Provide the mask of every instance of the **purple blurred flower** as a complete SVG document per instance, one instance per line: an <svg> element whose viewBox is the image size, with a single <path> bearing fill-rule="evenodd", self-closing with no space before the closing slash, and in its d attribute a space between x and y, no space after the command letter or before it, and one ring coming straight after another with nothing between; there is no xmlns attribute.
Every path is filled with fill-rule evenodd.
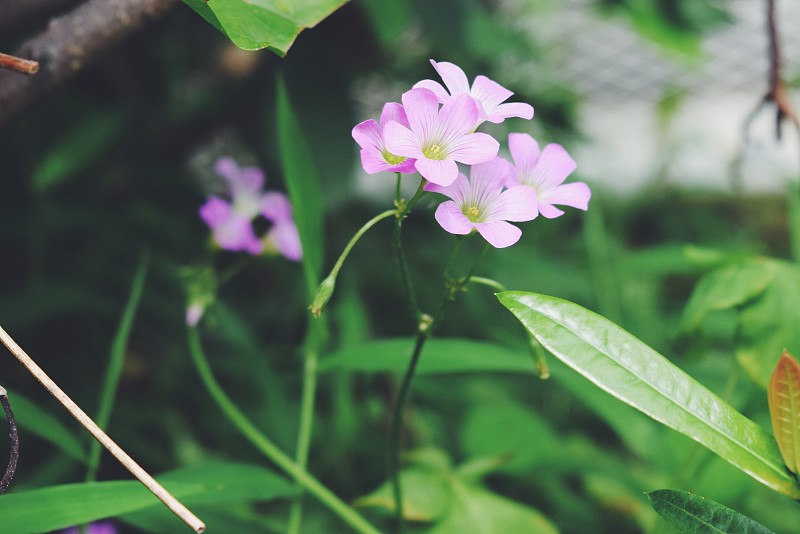
<svg viewBox="0 0 800 534"><path fill-rule="evenodd" d="M87 534L116 534L117 530L113 523L106 521L99 521L97 522L93 522L89 524L86 530ZM78 534L79 531L78 527L71 527L61 531L62 534Z"/></svg>
<svg viewBox="0 0 800 534"><path fill-rule="evenodd" d="M222 157L217 160L215 167L216 172L226 183L231 201L225 200L217 196L210 196L199 211L201 217L211 229L215 241L221 248L231 251L241 251L256 255L260 254L266 250L275 250L288 259L298 261L302 256L300 241L288 198L282 193L262 191L265 179L262 170L256 167L248 167L240 168L232 158ZM273 224L263 239L255 235L252 223L260 214Z"/></svg>
<svg viewBox="0 0 800 534"><path fill-rule="evenodd" d="M535 191L538 212L547 218L555 218L565 213L554 206L555 204L569 206L587 211L591 193L587 184L580 182L563 184L564 180L576 169L576 163L568 154L563 147L557 144L548 144L541 152L538 143L529 134L513 133L509 135L509 148L514 162L512 183L529 186Z"/></svg>
<svg viewBox="0 0 800 534"><path fill-rule="evenodd" d="M415 167L420 174L429 181L442 186L450 185L458 175L457 162L471 165L485 162L496 157L499 149L499 143L489 135L481 133L470 133L474 127L478 112L476 104L470 97L463 95L454 98L440 108L436 95L428 89L421 88L408 91L402 95L403 106L408 119L408 127L396 121L390 121L384 128L384 138L387 148L394 154L416 159Z"/></svg>
<svg viewBox="0 0 800 534"><path fill-rule="evenodd" d="M391 121L395 121L408 128L408 121L403 107L399 103L392 102L384 104L379 123L372 119L361 122L352 129L352 136L361 148L360 154L363 168L370 175L381 171L396 172L411 174L416 172L413 159L393 154L386 147L383 134L385 126Z"/></svg>
<svg viewBox="0 0 800 534"><path fill-rule="evenodd" d="M496 158L488 162L472 166L470 179L460 172L452 185L445 187L431 183L426 184L425 189L446 195L452 200L441 203L434 216L445 231L463 236L476 230L495 248L505 248L517 242L521 236L521 230L507 221L519 222L532 220L537 216L536 205L536 195L530 187L517 185L504 190L512 169L509 163L501 158Z"/></svg>
<svg viewBox="0 0 800 534"><path fill-rule="evenodd" d="M492 80L482 75L476 77L471 87L463 70L454 64L447 62L438 62L429 60L446 85L447 90L439 83L432 80L423 80L414 85L414 88L425 88L434 92L441 103L446 103L459 95L466 94L473 98L478 105L478 116L475 127L487 120L493 123L500 123L507 118L516 117L531 119L534 113L533 107L525 103L503 103L514 94Z"/></svg>

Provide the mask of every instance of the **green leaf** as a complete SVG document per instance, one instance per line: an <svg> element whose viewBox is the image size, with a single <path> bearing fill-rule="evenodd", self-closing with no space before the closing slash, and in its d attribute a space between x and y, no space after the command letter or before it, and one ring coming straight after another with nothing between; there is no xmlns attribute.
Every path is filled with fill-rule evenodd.
<svg viewBox="0 0 800 534"><path fill-rule="evenodd" d="M132 480L58 485L35 490L7 493L0 500L0 514L3 531L20 534L51 531L152 507L164 507L139 481ZM187 504L249 500L262 501L295 494L295 490L288 481L261 467L241 464L223 464L219 463L177 471L159 477L159 481L177 498ZM165 531L177 531L181 526L180 520L166 509L169 520Z"/></svg>
<svg viewBox="0 0 800 534"><path fill-rule="evenodd" d="M95 421L101 429L107 429L113 408L118 385L122 375L128 341L135 317L144 288L149 262L149 255L146 251L141 256L119 324L111 345L108 366L103 380L97 415ZM99 464L102 447L99 441L92 440L89 453L88 478L94 479Z"/></svg>
<svg viewBox="0 0 800 534"><path fill-rule="evenodd" d="M681 532L687 534L774 534L771 530L750 518L714 501L705 498L685 491L673 490L658 490L647 493L653 507L664 519L676 527Z"/></svg>
<svg viewBox="0 0 800 534"><path fill-rule="evenodd" d="M467 532L476 534L517 533L556 534L558 529L538 511L515 501L493 493L474 479L468 472L475 471L469 466L482 460L474 460L454 469L447 455L438 449L422 449L409 454L412 465L400 473L403 487L405 517L410 520L438 522L427 534L459 534ZM388 481L371 494L356 501L357 505L376 507L392 513L395 509L391 486Z"/></svg>
<svg viewBox="0 0 800 534"><path fill-rule="evenodd" d="M211 24L223 33L237 46L245 50L256 50L267 48L281 56L285 55L301 31L314 26L344 4L347 0L220 0L183 0L187 4Z"/></svg>
<svg viewBox="0 0 800 534"><path fill-rule="evenodd" d="M87 462L86 453L80 440L58 419L26 398L9 391L8 397L14 412L15 418L22 431L28 431L51 443L73 459L82 462ZM1 415L5 420L5 414Z"/></svg>
<svg viewBox="0 0 800 534"><path fill-rule="evenodd" d="M773 431L785 464L790 471L797 474L800 467L800 364L785 350L776 367L769 384L768 391L769 412L770 412Z"/></svg>
<svg viewBox="0 0 800 534"><path fill-rule="evenodd" d="M301 130L290 100L287 88L283 78L279 76L277 84L277 122L281 163L289 195L303 250L302 262L306 279L309 298L313 298L319 283L322 266L324 245L323 241L324 229L323 224L324 212L322 196L316 171L312 162L311 151Z"/></svg>
<svg viewBox="0 0 800 534"><path fill-rule="evenodd" d="M763 293L774 278L775 272L774 266L761 258L745 261L724 267L711 273L702 279L693 292L683 314L683 327L687 330L695 330L710 313L735 307L743 304Z"/></svg>
<svg viewBox="0 0 800 534"><path fill-rule="evenodd" d="M88 118L69 130L41 160L34 171L32 178L32 184L34 189L39 192L45 191L65 181L79 172L109 147L124 131L124 123L123 114L116 112L102 112Z"/></svg>
<svg viewBox="0 0 800 534"><path fill-rule="evenodd" d="M417 368L417 374L442 374L472 372L506 372L536 374L535 363L526 352L513 350L489 343L463 339L437 339L433 338L426 343ZM343 347L326 357L320 365L320 372L327 372L339 369L362 372L404 372L408 367L413 347L413 340L409 338L402 338L359 343L353 346Z"/></svg>
<svg viewBox="0 0 800 534"><path fill-rule="evenodd" d="M746 259L714 271L703 278L694 291L683 317L684 327L689 330L697 328L713 311L734 310L737 315L737 339L736 358L751 379L765 388L784 348L800 353L800 308L796 305L800 300L800 269L798 265L779 260L761 257Z"/></svg>
<svg viewBox="0 0 800 534"><path fill-rule="evenodd" d="M602 389L660 422L692 438L751 476L771 488L794 498L800 497L800 489L783 465L774 439L758 425L751 421L655 351L610 321L577 305L557 298L527 292L503 292L497 297L549 351Z"/></svg>

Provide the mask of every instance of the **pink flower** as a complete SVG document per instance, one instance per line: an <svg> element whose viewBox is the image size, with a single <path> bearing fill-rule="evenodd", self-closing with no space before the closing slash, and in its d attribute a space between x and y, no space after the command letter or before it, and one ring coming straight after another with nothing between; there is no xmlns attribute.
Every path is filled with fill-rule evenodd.
<svg viewBox="0 0 800 534"><path fill-rule="evenodd" d="M509 147L514 163L512 183L529 186L536 194L537 211L547 218L555 218L565 213L554 206L555 204L569 206L587 211L591 193L587 184L580 182L561 185L570 173L576 169L576 163L559 144L548 144L541 153L538 144L529 134L513 133L509 135Z"/></svg>
<svg viewBox="0 0 800 534"><path fill-rule="evenodd" d="M372 119L364 121L354 127L351 134L361 148L360 154L363 168L369 175L382 171L406 173L411 174L415 172L414 160L393 154L387 149L384 141L383 130L390 121L395 121L408 128L408 121L403 107L399 103L392 102L384 104L379 123Z"/></svg>
<svg viewBox="0 0 800 534"><path fill-rule="evenodd" d="M199 211L201 217L211 229L214 240L221 248L231 251L241 251L256 255L269 250L277 251L289 260L298 261L302 256L299 234L293 219L290 202L284 194L276 192L263 193L264 177L263 171L256 167L240 168L232 158L224 157L217 160L215 170L226 182L231 201L215 196L210 196ZM263 238L256 236L252 223L260 214L273 225Z"/></svg>
<svg viewBox="0 0 800 534"><path fill-rule="evenodd" d="M474 127L478 112L475 102L468 96L462 95L453 99L439 108L438 99L434 93L426 89L412 89L402 95L403 104L408 120L408 127L396 121L390 121L384 128L384 137L387 148L394 154L415 159L415 167L420 174L429 181L444 186L450 185L458 175L457 162L471 165L488 161L496 157L499 149L499 143L489 135L481 133L470 133Z"/></svg>
<svg viewBox="0 0 800 534"><path fill-rule="evenodd" d="M447 89L437 82L430 80L423 80L414 85L414 88L425 88L434 92L441 103L446 103L459 95L466 94L473 98L478 105L478 116L475 127L487 120L493 123L500 123L507 118L516 117L527 119L532 119L534 113L533 107L525 103L504 103L513 93L487 77L480 75L476 77L471 87L463 70L454 64L447 62L438 62L429 60L446 85Z"/></svg>
<svg viewBox="0 0 800 534"><path fill-rule="evenodd" d="M459 235L465 235L477 230L495 248L505 248L517 242L521 236L521 230L507 221L519 222L532 220L537 216L536 203L536 195L530 187L517 185L503 190L512 170L509 163L501 158L496 158L488 162L472 166L470 179L460 172L452 185L444 187L433 183L427 183L424 189L446 195L452 200L441 203L436 210L435 217L445 231Z"/></svg>

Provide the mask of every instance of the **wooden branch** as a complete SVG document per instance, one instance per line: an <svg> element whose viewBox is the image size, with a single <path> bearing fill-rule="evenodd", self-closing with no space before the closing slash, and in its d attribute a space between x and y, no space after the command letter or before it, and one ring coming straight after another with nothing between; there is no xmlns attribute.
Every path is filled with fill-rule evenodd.
<svg viewBox="0 0 800 534"><path fill-rule="evenodd" d="M32 359L11 337L4 329L0 326L0 341L34 377L38 380L47 391L67 409L72 416L145 486L174 513L198 534L204 532L206 525L189 510L140 466L93 421Z"/></svg>
<svg viewBox="0 0 800 534"><path fill-rule="evenodd" d="M14 54L37 61L41 64L40 72L33 78L23 77L11 72L0 71L0 128L13 116L22 112L40 98L58 87L99 56L110 46L120 41L150 21L162 16L168 9L177 4L179 0L88 0L71 12L52 20L45 31L27 41Z"/></svg>
<svg viewBox="0 0 800 534"><path fill-rule="evenodd" d="M0 67L12 70L23 74L32 75L39 71L39 63L37 62L14 56L0 53Z"/></svg>

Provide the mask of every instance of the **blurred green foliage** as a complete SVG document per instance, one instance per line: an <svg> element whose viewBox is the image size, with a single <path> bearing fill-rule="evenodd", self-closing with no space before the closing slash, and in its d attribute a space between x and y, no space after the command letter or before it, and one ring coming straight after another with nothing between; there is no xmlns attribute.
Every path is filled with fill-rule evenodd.
<svg viewBox="0 0 800 534"><path fill-rule="evenodd" d="M502 1L354 0L299 37L285 58L240 51L188 9L180 9L113 50L72 82L0 131L0 247L0 321L81 406L94 413L111 346L142 249L151 251L151 267L129 340L109 432L146 467L158 471L216 460L266 467L266 462L237 435L200 388L185 347L183 267L201 268L210 253L209 234L196 213L214 179L213 160L224 153L266 169L269 189L288 189L300 204L306 187L288 177L304 165L317 171L325 205L303 204L322 250L323 271L364 221L390 205L391 176L369 177L388 185L385 197L356 194L357 151L349 130L418 79L435 77L428 58L452 60L473 76L481 72L504 84L537 109L533 123L512 123L514 129L537 129L567 145L580 136L577 92L514 74L519 61L535 66L546 59L535 38L522 31ZM426 492L427 506L412 531L466 532L464 509L475 509L489 521L537 521L542 532L666 532L643 492L670 486L718 500L780 532L795 531L800 515L796 503L758 484L702 447L615 400L551 357L551 380L538 380L522 329L484 286L470 286L449 313L423 358L412 396L407 449L423 451L407 463L410 492ZM739 367L743 351L766 339L758 332L777 324L768 346L795 343L796 265L785 262L790 252L784 199L679 191L656 184L628 198L595 187L590 211L531 223L519 245L490 254L480 271L511 289L541 292L572 300L617 322L757 422L768 425L766 395ZM341 274L329 313L331 338L324 351L310 470L342 498L376 504L362 509L380 527L388 525L385 494L385 443L400 365L380 356L399 355L414 327L407 318L391 255L389 224L376 226L357 246ZM219 290L205 321L207 350L216 374L233 399L283 450L294 450L303 363L298 348L306 333L308 280L297 265L278 259L255 258ZM2 360L2 383L18 406L24 451L12 491L82 481L89 439L10 357ZM700 35L728 18L716 1L603 1L596 8L621 17L666 49L695 55ZM442 251L450 241L433 220L431 201L418 204L404 228L410 266L426 310L440 294ZM202 502L203 515L232 531L283 531L291 488L273 494L232 492L231 502ZM295 171L279 164L289 148L278 138L287 118L276 111L278 70L310 153L295 160ZM307 501L304 522L306 532L335 532L342 525L316 502ZM726 306L709 288L732 268L754 283L730 284L745 293ZM130 531L163 532L174 519L149 511L122 517ZM104 456L98 479L129 478L120 467ZM554 2L519 2L528 14L553 8ZM233 253L220 255L220 271L240 261ZM759 373L773 357L759 348ZM476 243L466 243L464 257L477 255ZM18 36L7 36L0 43L11 50ZM754 261L770 273L750 273ZM84 496L77 488L67 493L66 500Z"/></svg>

